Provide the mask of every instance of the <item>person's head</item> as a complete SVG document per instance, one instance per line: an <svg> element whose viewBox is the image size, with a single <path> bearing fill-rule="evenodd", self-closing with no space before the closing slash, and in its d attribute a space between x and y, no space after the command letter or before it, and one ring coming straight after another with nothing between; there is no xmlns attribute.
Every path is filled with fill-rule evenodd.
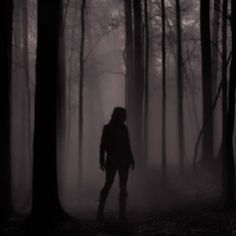
<svg viewBox="0 0 236 236"><path fill-rule="evenodd" d="M115 107L112 114L111 119L111 121L120 123L124 123L125 122L127 117L126 113L126 109L122 107Z"/></svg>

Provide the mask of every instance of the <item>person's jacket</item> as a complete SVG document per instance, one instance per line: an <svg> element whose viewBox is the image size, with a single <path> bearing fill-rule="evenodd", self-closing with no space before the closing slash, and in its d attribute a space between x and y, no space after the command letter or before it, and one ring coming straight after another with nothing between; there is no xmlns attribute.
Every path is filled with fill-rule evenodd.
<svg viewBox="0 0 236 236"><path fill-rule="evenodd" d="M111 122L104 126L102 134L101 142L100 147L100 164L103 165L124 165L128 166L135 162L134 161L131 149L128 130L127 126L123 123L119 123L110 121ZM106 156L106 162L105 159L105 154Z"/></svg>

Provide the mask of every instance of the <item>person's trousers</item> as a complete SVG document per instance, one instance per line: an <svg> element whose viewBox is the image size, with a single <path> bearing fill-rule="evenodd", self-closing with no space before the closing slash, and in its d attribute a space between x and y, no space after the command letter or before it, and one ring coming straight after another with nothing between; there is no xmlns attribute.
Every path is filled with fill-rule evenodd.
<svg viewBox="0 0 236 236"><path fill-rule="evenodd" d="M119 185L120 189L119 200L119 209L120 217L124 217L125 216L125 212L127 199L127 183L128 179L129 167L125 166L113 167L115 166L106 166L106 176L105 183L100 193L99 205L98 214L102 215L104 210L105 203L109 193L109 191L114 181L115 176L117 171L118 171L119 175Z"/></svg>

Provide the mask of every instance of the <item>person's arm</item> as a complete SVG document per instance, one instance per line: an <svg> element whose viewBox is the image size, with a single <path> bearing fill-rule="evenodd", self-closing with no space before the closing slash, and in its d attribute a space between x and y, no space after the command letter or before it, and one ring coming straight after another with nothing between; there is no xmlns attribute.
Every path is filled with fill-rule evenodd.
<svg viewBox="0 0 236 236"><path fill-rule="evenodd" d="M106 144L106 130L105 126L104 126L101 139L100 148L100 155L99 160L100 164L100 168L103 170L105 169L105 160Z"/></svg>

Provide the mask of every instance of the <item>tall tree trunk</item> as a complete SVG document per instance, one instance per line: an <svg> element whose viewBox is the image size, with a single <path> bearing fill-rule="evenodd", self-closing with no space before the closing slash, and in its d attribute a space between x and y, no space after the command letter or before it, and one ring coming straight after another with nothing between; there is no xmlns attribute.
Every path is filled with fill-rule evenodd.
<svg viewBox="0 0 236 236"><path fill-rule="evenodd" d="M1 76L0 107L1 112L0 119L0 148L1 152L0 163L0 186L1 190L0 199L0 225L6 222L11 210L11 196L10 185L11 181L10 168L11 157L10 152L10 91L11 79L12 47L12 32L13 10L13 0L2 0L0 3L0 30L1 34L0 41L0 78Z"/></svg>
<svg viewBox="0 0 236 236"><path fill-rule="evenodd" d="M28 46L28 0L23 0L22 5L22 12L23 16L22 20L23 28L23 49L24 47L23 53L23 57L25 70L26 78L27 98L27 120L28 128L27 126L28 132L28 136L29 154L30 158L32 153L32 149L31 124L31 92L30 85L29 66Z"/></svg>
<svg viewBox="0 0 236 236"><path fill-rule="evenodd" d="M217 93L218 73L219 55L218 57L219 43L219 39L220 19L220 12L221 0L214 0L213 14L212 31L212 41L211 45L212 57L212 80L213 90L212 92L213 98L215 97ZM215 136L213 143L214 144L215 144L219 135L219 115L218 110L217 108L214 112L213 123L214 121L213 128L215 133L214 137ZM221 36L224 37L224 35Z"/></svg>
<svg viewBox="0 0 236 236"><path fill-rule="evenodd" d="M165 179L166 173L166 28L165 23L166 19L165 8L165 0L161 0L161 10L162 16L161 14L162 22L162 114L162 131L161 129L162 137L161 151L162 157L162 173L163 179Z"/></svg>
<svg viewBox="0 0 236 236"><path fill-rule="evenodd" d="M178 136L179 156L179 160L180 170L183 170L184 166L184 127L183 122L184 124L183 117L183 73L182 66L183 68L182 57L182 39L181 18L181 13L179 0L176 0L176 18L177 38L177 82L178 110Z"/></svg>
<svg viewBox="0 0 236 236"><path fill-rule="evenodd" d="M221 68L222 88L222 141L221 146L219 152L219 158L221 159L222 163L222 181L223 197L225 197L225 193L224 188L226 180L226 172L227 172L225 159L224 156L226 153L226 138L227 132L226 134L227 126L227 108L228 104L227 99L228 88L227 75L227 24L228 4L228 0L223 0L222 5L222 29L221 27L222 33L222 61Z"/></svg>
<svg viewBox="0 0 236 236"><path fill-rule="evenodd" d="M144 12L145 32L145 46L144 44L145 50L145 74L144 93L144 136L144 149L145 161L147 161L148 157L148 128L149 108L149 31L148 12L148 1L146 0L144 2Z"/></svg>
<svg viewBox="0 0 236 236"><path fill-rule="evenodd" d="M126 37L125 46L125 52L126 76L126 104L128 116L128 126L130 131L131 141L131 142L134 146L134 122L133 124L134 118L134 83L135 83L134 76L134 44L133 27L132 0L124 0L125 20L125 33Z"/></svg>
<svg viewBox="0 0 236 236"><path fill-rule="evenodd" d="M222 9L222 63L221 67L222 86L222 133L223 141L222 139L223 151L225 146L225 141L224 137L226 137L226 127L227 121L226 123L227 117L227 18L228 4L228 0L223 0Z"/></svg>
<svg viewBox="0 0 236 236"><path fill-rule="evenodd" d="M63 182L63 174L64 160L66 157L65 152L66 154L66 124L67 120L66 113L66 71L65 52L65 25L66 15L65 11L64 11L60 9L60 13L59 38L59 50L58 55L59 71L57 91L57 149L58 171L58 182ZM61 7L63 10L65 6L65 2L63 5L63 2ZM59 188L58 193L60 193L60 189Z"/></svg>
<svg viewBox="0 0 236 236"><path fill-rule="evenodd" d="M217 88L217 84L218 58L219 39L220 13L221 0L214 0L213 17L212 37L212 48L211 46L212 54L212 74L213 92L213 98L216 93Z"/></svg>
<svg viewBox="0 0 236 236"><path fill-rule="evenodd" d="M32 216L36 221L45 222L52 221L63 214L63 211L59 202L57 174L57 122L58 100L61 92L58 90L59 84L59 38L62 22L62 17L63 13L62 8L62 0L53 0L51 1L38 1L38 44L37 51L36 74L36 85L35 108L35 121L34 138L33 153L34 157L33 166L33 189Z"/></svg>
<svg viewBox="0 0 236 236"><path fill-rule="evenodd" d="M11 107L11 123L12 163L11 167L12 169L12 200L16 206L20 204L26 208L28 208L28 204L31 200L31 190L32 156L30 155L32 148L30 140L31 133L30 135L29 109L29 98L28 81L29 77L28 70L28 42L27 38L28 36L26 20L27 17L26 12L26 0L14 0L13 27L13 41L14 45L12 54L14 55L13 59L12 76L12 85L11 94L12 98ZM24 169L24 175L21 174Z"/></svg>
<svg viewBox="0 0 236 236"><path fill-rule="evenodd" d="M79 89L79 117L78 115L79 123L79 127L78 125L79 131L79 138L78 136L79 144L79 169L79 182L81 185L82 181L82 167L83 143L83 97L84 77L84 51L85 31L85 16L86 0L82 0L81 11L81 32L80 51L80 70Z"/></svg>
<svg viewBox="0 0 236 236"><path fill-rule="evenodd" d="M233 138L234 129L235 115L235 102L236 80L236 68L235 70L236 64L236 47L235 43L236 37L236 27L235 23L236 9L236 5L234 0L231 0L231 22L232 44L232 57L230 69L229 91L228 96L228 105L226 131L226 146L224 156L223 156L225 168L224 175L224 184L223 193L225 197L225 202L227 207L231 207L234 203L235 199L235 172L234 165L235 165L234 161Z"/></svg>
<svg viewBox="0 0 236 236"><path fill-rule="evenodd" d="M134 143L134 151L137 161L139 167L143 168L145 164L145 158L143 154L143 113L144 91L143 89L144 85L144 59L143 38L143 34L142 7L141 0L133 1L134 25L134 72L135 84L133 84L134 88L135 88L134 93L134 101L135 105L134 110L134 131L133 135Z"/></svg>
<svg viewBox="0 0 236 236"><path fill-rule="evenodd" d="M207 161L211 160L213 157L213 117L211 109L212 105L212 84L211 53L210 30L210 0L201 0L200 5L200 22L201 44L202 70L202 83L203 105L202 103L203 111L203 126L205 126L203 131L202 146L202 160Z"/></svg>

